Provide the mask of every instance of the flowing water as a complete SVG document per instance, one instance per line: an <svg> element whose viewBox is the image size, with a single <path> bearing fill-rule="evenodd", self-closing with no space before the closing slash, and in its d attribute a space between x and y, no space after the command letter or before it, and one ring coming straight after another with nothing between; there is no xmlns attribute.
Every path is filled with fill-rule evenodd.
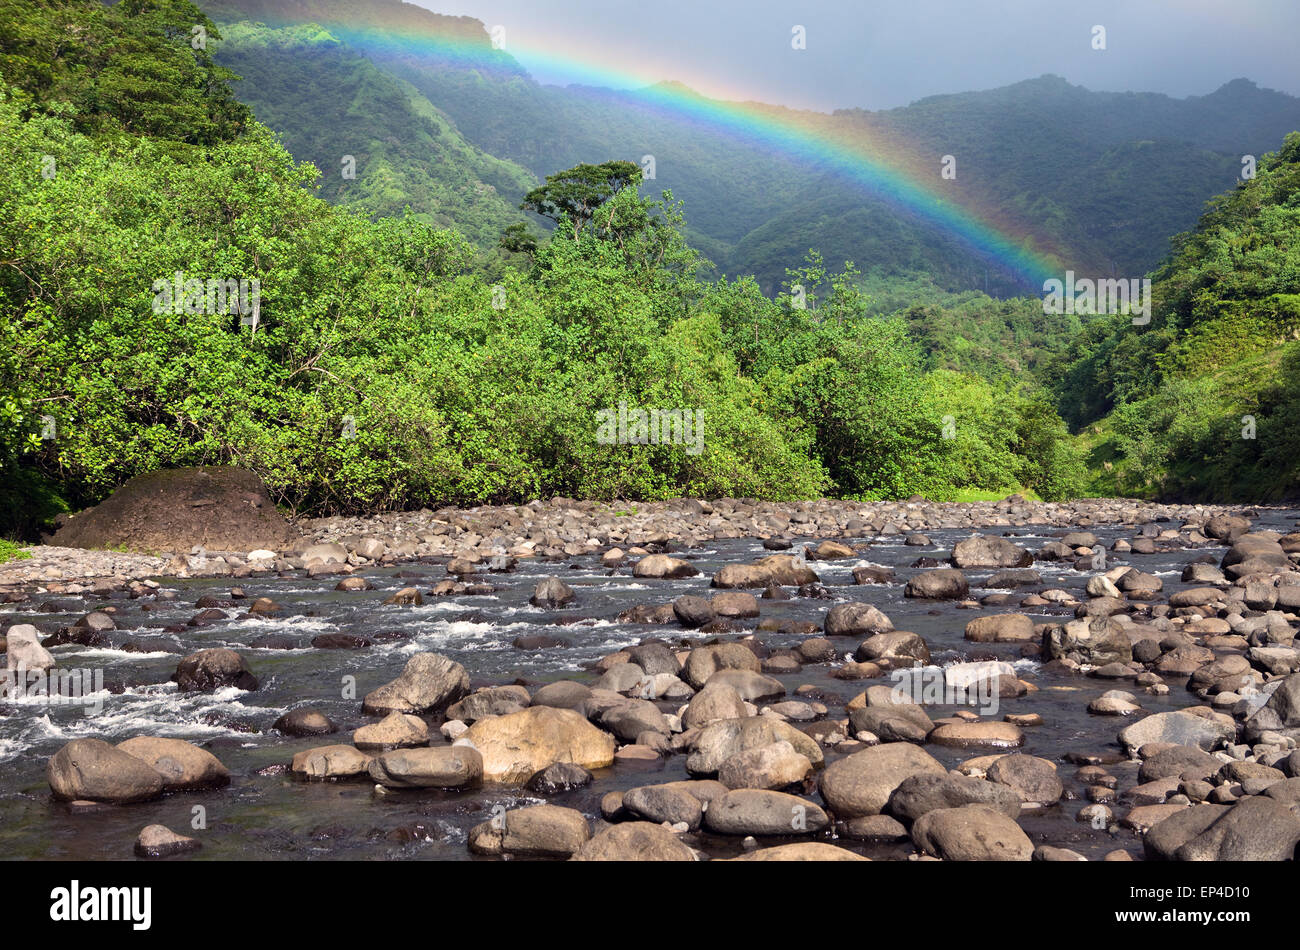
<svg viewBox="0 0 1300 950"><path fill-rule="evenodd" d="M497 594L433 599L418 607L382 605L389 593L406 586L427 589L447 576L441 563L414 563L363 572L375 591L335 592L336 578L266 577L237 580L250 599L267 595L286 609L279 617L245 617L237 602L224 621L167 633L193 616L201 595L228 596L231 579L163 580L177 600L58 596L8 608L0 620L35 623L48 633L109 602L117 609L111 650L64 645L52 650L61 667L104 670L103 711L89 716L79 706L48 705L36 697L0 705L0 852L9 859L128 859L140 828L158 822L204 842L194 859L470 859L466 833L498 804L514 807L543 801L525 791L491 786L471 792L413 791L375 795L372 783L301 783L283 768L297 751L348 740L352 730L375 719L360 715L360 697L396 676L412 653L435 650L466 666L474 686L522 681L532 686L559 679L595 680L586 666L608 653L656 635L672 642L693 636L680 628L618 623L617 614L636 604L664 604L683 593L709 594L709 576L724 564L768 555L757 540L729 540L681 553L702 571L698 577L672 581L634 580L626 567L611 577L595 556L551 563L522 561L515 573L487 575ZM903 586L918 556L944 557L967 532L931 531L932 547L907 547L899 538L875 539L863 558L811 564L838 601L866 601L880 607L898 628L923 635L937 664L994 657L1011 661L1040 691L1002 702L999 713L1037 712L1046 724L1026 729L1025 752L1058 762L1068 798L1040 815L1022 816L1021 824L1035 841L1071 847L1093 858L1139 841L1132 832L1095 830L1073 818L1086 801L1066 753L1120 756L1115 736L1127 721L1086 713L1092 697L1125 684L1042 670L1010 644L971 644L962 639L965 623L984 612L903 598ZM232 784L218 791L174 794L156 802L77 813L50 798L44 764L68 740L87 736L118 742L138 734L183 738L207 747L232 771ZM260 681L259 690L182 695L168 680L182 655L217 645L239 649ZM608 791L687 778L684 755L652 764L623 764L598 772L593 785L549 798L598 819L600 797ZM842 703L877 681L833 680L828 665L809 665L797 674L778 675L791 694L802 683L823 689L832 718L843 718ZM1222 546L1113 557L1164 579L1164 597L1187 586L1178 579L1185 564ZM285 738L270 728L279 715L300 705L320 708L341 727L333 737ZM536 581L555 573L579 593L577 606L552 612L527 604ZM832 600L760 601L763 618L821 621ZM1043 584L1019 592L1063 587L1079 595L1089 575L1051 562L1037 562ZM363 650L311 649L310 639L327 632L382 638ZM864 563L894 567L898 582L890 586L853 585L852 568ZM1138 696L1148 714L1196 703L1177 678L1166 697ZM1058 529L998 528L1032 551L1062 532ZM1254 529L1293 530L1300 510L1262 510ZM525 653L511 642L528 633L563 637L571 644ZM715 857L739 853L739 840L700 835L691 841ZM876 858L905 857L910 847L839 842ZM927 746L928 751L949 766L981 753ZM267 635L289 638L304 649L269 649L252 646ZM1135 763L1111 765L1123 789L1136 783ZM757 636L771 647L794 646L800 637L763 632ZM994 571L967 571L974 598L990 592L980 586ZM1134 530L1088 526L1106 544ZM1070 611L1028 612L1036 621L1061 620ZM850 654L859 641L837 637L836 648ZM195 806L200 806L207 828L194 830ZM342 699L349 677L355 679L355 699ZM118 650L129 640L151 652ZM926 707L934 719L955 707Z"/></svg>

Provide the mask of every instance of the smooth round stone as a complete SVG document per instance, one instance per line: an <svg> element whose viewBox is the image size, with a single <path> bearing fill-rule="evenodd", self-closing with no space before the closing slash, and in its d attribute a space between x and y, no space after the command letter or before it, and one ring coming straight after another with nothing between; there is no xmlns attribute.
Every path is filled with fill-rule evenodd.
<svg viewBox="0 0 1300 950"><path fill-rule="evenodd" d="M948 722L938 726L929 734L928 741L934 744L959 748L977 748L1006 749L1017 748L1024 744L1025 738L1020 728L1010 723L1002 722Z"/></svg>

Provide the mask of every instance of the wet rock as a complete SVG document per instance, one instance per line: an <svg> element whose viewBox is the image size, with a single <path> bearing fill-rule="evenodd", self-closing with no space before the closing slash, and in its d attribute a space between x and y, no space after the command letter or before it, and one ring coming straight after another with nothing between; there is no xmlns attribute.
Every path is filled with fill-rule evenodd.
<svg viewBox="0 0 1300 950"><path fill-rule="evenodd" d="M761 672L761 662L752 650L740 643L725 643L697 647L691 651L683 667L681 677L686 682L696 689L702 688L715 673L723 669L737 669Z"/></svg>
<svg viewBox="0 0 1300 950"><path fill-rule="evenodd" d="M923 772L907 776L890 796L887 806L888 813L910 823L933 810L959 807L970 804L984 804L1014 819L1021 813L1021 799L1015 790L1005 785L963 775Z"/></svg>
<svg viewBox="0 0 1300 950"><path fill-rule="evenodd" d="M141 858L164 858L199 850L202 845L198 840L177 834L161 824L151 824L142 829L134 846L134 853Z"/></svg>
<svg viewBox="0 0 1300 950"><path fill-rule="evenodd" d="M767 848L762 848L737 857L725 860L734 861L776 861L780 862L793 861L865 861L869 859L843 848L821 842L802 842Z"/></svg>
<svg viewBox="0 0 1300 950"><path fill-rule="evenodd" d="M337 726L321 711L311 708L303 708L286 712L276 720L272 728L286 736L301 737L330 734L337 731Z"/></svg>
<svg viewBox="0 0 1300 950"><path fill-rule="evenodd" d="M638 578L659 579L677 579L695 576L699 573L698 569L686 561L663 554L652 554L640 559L633 567L633 576Z"/></svg>
<svg viewBox="0 0 1300 950"><path fill-rule="evenodd" d="M1032 842L1016 822L1002 813L983 805L968 805L959 808L939 809L926 813L912 826L912 838L917 847L926 853L950 861L1029 861L1034 851Z"/></svg>
<svg viewBox="0 0 1300 950"><path fill-rule="evenodd" d="M770 584L799 587L808 584L820 584L820 579L813 570L789 555L771 555L751 564L729 564L720 569L712 578L711 585L717 588L743 588L766 587Z"/></svg>
<svg viewBox="0 0 1300 950"><path fill-rule="evenodd" d="M762 716L742 719L717 720L702 727L695 738L694 747L686 762L687 771L694 775L711 775L716 773L728 759L740 752L782 741L788 742L795 750L809 759L815 766L819 766L824 758L821 748L815 741L791 725L773 717Z"/></svg>
<svg viewBox="0 0 1300 950"><path fill-rule="evenodd" d="M614 737L592 725L580 714L570 709L534 705L518 712L478 721L463 736L479 750L483 758L483 777L488 782L522 783L537 772L554 763L570 762L588 769L605 768L613 762L615 743Z"/></svg>
<svg viewBox="0 0 1300 950"><path fill-rule="evenodd" d="M250 691L258 689L258 680L250 671L243 657L233 650L222 648L201 650L181 660L173 678L182 692L197 691L211 691L227 687Z"/></svg>
<svg viewBox="0 0 1300 950"><path fill-rule="evenodd" d="M913 632L895 631L873 635L859 645L854 658L859 662L886 660L898 666L911 666L915 661L927 666L930 662L931 654L923 638Z"/></svg>
<svg viewBox="0 0 1300 950"><path fill-rule="evenodd" d="M224 787L230 783L230 773L222 763L211 753L184 740L141 736L119 743L116 748L150 765L162 777L165 791L188 791Z"/></svg>
<svg viewBox="0 0 1300 950"><path fill-rule="evenodd" d="M810 560L835 560L855 557L856 553L848 546L837 541L826 540L814 547L805 548L806 557Z"/></svg>
<svg viewBox="0 0 1300 950"><path fill-rule="evenodd" d="M553 795L588 786L593 780L592 772L574 763L562 762L552 764L539 771L529 778L525 785L528 790L540 795Z"/></svg>
<svg viewBox="0 0 1300 950"><path fill-rule="evenodd" d="M497 855L503 854L531 857L570 858L591 839L591 831L586 818L574 809L544 804L509 810L502 816L477 825L470 832L468 838L469 849L476 854Z"/></svg>
<svg viewBox="0 0 1300 950"><path fill-rule="evenodd" d="M704 815L704 828L714 834L769 836L816 833L829 825L829 818L818 805L800 797L776 791L746 788L731 791L711 803Z"/></svg>
<svg viewBox="0 0 1300 950"><path fill-rule="evenodd" d="M713 674L706 683L706 687L712 684L719 684L731 687L747 702L756 702L773 699L784 695L786 691L785 686L777 679L750 670L724 669Z"/></svg>
<svg viewBox="0 0 1300 950"><path fill-rule="evenodd" d="M1074 620L1062 625L1053 625L1048 628L1043 640L1044 649L1049 659L1069 659L1077 663L1095 666L1103 666L1110 663L1129 663L1132 659L1132 644L1127 634L1119 624L1108 617L1096 616L1086 619Z"/></svg>
<svg viewBox="0 0 1300 950"><path fill-rule="evenodd" d="M909 579L904 590L904 597L923 599L964 599L969 593L969 582L963 573L956 569L941 568L920 572Z"/></svg>
<svg viewBox="0 0 1300 950"><path fill-rule="evenodd" d="M51 669L56 665L54 658L40 643L40 631L35 626L28 624L16 624L6 631L7 668L11 673L21 670L29 672L44 671Z"/></svg>
<svg viewBox="0 0 1300 950"><path fill-rule="evenodd" d="M461 740L449 746L405 748L384 752L371 760L368 766L368 774L376 783L389 788L467 788L479 784L483 777L483 759L476 748Z"/></svg>
<svg viewBox="0 0 1300 950"><path fill-rule="evenodd" d="M750 618L759 616L759 605L757 600L753 595L743 591L724 591L711 596L710 603L717 616L732 618Z"/></svg>
<svg viewBox="0 0 1300 950"><path fill-rule="evenodd" d="M1300 842L1300 819L1284 805L1262 795L1245 798L1176 850L1175 857L1182 861L1286 861L1295 859L1297 842Z"/></svg>
<svg viewBox="0 0 1300 950"><path fill-rule="evenodd" d="M468 724L483 718L516 712L531 705L528 690L521 686L508 685L497 687L489 687L478 690L448 707L445 714L448 718L461 720Z"/></svg>
<svg viewBox="0 0 1300 950"><path fill-rule="evenodd" d="M693 861L697 859L695 853L678 839L672 832L655 823L634 821L613 825L597 833L574 854L573 861Z"/></svg>
<svg viewBox="0 0 1300 950"><path fill-rule="evenodd" d="M413 715L393 712L379 722L361 727L353 733L353 743L359 749L372 752L389 750L406 747L427 745L429 740L428 726L423 720Z"/></svg>
<svg viewBox="0 0 1300 950"><path fill-rule="evenodd" d="M1024 734L1019 728L1009 723L1001 722L963 722L939 724L929 735L928 741L938 745L965 748L1010 749L1020 747L1024 742Z"/></svg>
<svg viewBox="0 0 1300 950"><path fill-rule="evenodd" d="M1121 730L1118 736L1120 743L1130 755L1148 743L1169 743L1175 745L1194 745L1208 751L1235 737L1235 727L1230 717L1215 714L1203 715L1184 710L1152 714Z"/></svg>
<svg viewBox="0 0 1300 950"><path fill-rule="evenodd" d="M915 745L903 743L894 743L867 748L830 764L820 778L820 795L837 818L848 819L883 813L892 795L905 779L913 775L928 774L946 776L947 770L929 754Z"/></svg>
<svg viewBox="0 0 1300 950"><path fill-rule="evenodd" d="M990 782L1009 787L1018 794L1020 801L1026 805L1043 807L1054 804L1059 801L1064 792L1064 786L1057 774L1056 766L1046 759L1024 754L1013 754L1000 757L988 768L987 777Z"/></svg>
<svg viewBox="0 0 1300 950"><path fill-rule="evenodd" d="M47 779L55 799L67 801L89 801L119 804L151 800L160 796L164 788L164 777L148 763L99 739L77 739L66 744L47 763Z"/></svg>
<svg viewBox="0 0 1300 950"><path fill-rule="evenodd" d="M367 776L371 757L350 745L337 744L298 752L292 759L290 770L296 777L306 780L332 780L355 779Z"/></svg>
<svg viewBox="0 0 1300 950"><path fill-rule="evenodd" d="M672 606L675 618L683 626L690 628L700 627L710 623L716 619L717 615L710 601L706 598L694 595L682 595L673 601Z"/></svg>
<svg viewBox="0 0 1300 950"><path fill-rule="evenodd" d="M400 712L418 715L442 710L466 694L469 687L468 675L462 666L439 654L429 652L416 654L407 662L398 678L367 694L363 702L363 712L374 715L384 715L391 712Z"/></svg>
<svg viewBox="0 0 1300 950"><path fill-rule="evenodd" d="M718 770L718 779L730 789L748 788L777 790L785 788L793 784L802 782L812 770L812 762L800 753L787 741L779 741L771 744L741 751L725 760Z"/></svg>
<svg viewBox="0 0 1300 950"><path fill-rule="evenodd" d="M884 613L870 604L851 603L836 605L828 611L825 620L824 628L826 636L866 636L894 630L894 625Z"/></svg>
<svg viewBox="0 0 1300 950"><path fill-rule="evenodd" d="M1025 614L1015 613L1009 613L977 617L966 624L964 635L966 640L979 643L1000 642L1026 643L1035 640L1037 636L1032 619Z"/></svg>
<svg viewBox="0 0 1300 950"><path fill-rule="evenodd" d="M690 783L670 783L662 785L640 786L624 792L622 798L622 808L633 818L674 825L683 824L690 832L699 829L704 815L704 803L684 787Z"/></svg>
<svg viewBox="0 0 1300 950"><path fill-rule="evenodd" d="M385 605L419 606L423 604L423 598L417 588L412 587L408 587L399 590L383 601Z"/></svg>
<svg viewBox="0 0 1300 950"><path fill-rule="evenodd" d="M576 594L572 588L557 577L548 577L537 584L528 602L534 606L549 609L567 606L576 602Z"/></svg>
<svg viewBox="0 0 1300 950"><path fill-rule="evenodd" d="M687 729L699 727L719 719L737 719L746 717L748 713L745 701L734 688L722 682L708 683L691 699L682 715L682 726Z"/></svg>
<svg viewBox="0 0 1300 950"><path fill-rule="evenodd" d="M976 535L959 542L954 547L951 559L952 564L958 568L1028 568L1034 561L1031 553L1004 538L986 535Z"/></svg>

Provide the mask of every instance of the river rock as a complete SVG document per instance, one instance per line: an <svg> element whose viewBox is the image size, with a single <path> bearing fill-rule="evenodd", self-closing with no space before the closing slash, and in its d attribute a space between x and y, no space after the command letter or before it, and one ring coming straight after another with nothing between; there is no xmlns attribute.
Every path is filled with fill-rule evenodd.
<svg viewBox="0 0 1300 950"><path fill-rule="evenodd" d="M816 741L786 722L767 716L713 721L701 728L695 739L694 747L686 762L687 771L695 775L711 775L717 772L728 759L740 752L782 741L788 742L797 752L807 757L814 766L820 766L824 759L821 748Z"/></svg>
<svg viewBox="0 0 1300 950"><path fill-rule="evenodd" d="M1013 789L1025 805L1044 807L1058 802L1065 791L1053 763L1046 759L1024 754L1010 754L999 758L989 767L986 774L989 781Z"/></svg>
<svg viewBox="0 0 1300 950"><path fill-rule="evenodd" d="M770 848L761 848L734 858L724 859L730 861L762 862L811 861L819 862L834 861L866 861L870 859L843 848L822 842L799 842Z"/></svg>
<svg viewBox="0 0 1300 950"><path fill-rule="evenodd" d="M718 771L718 779L730 789L748 788L765 789L783 789L793 784L802 782L812 771L812 763L806 756L800 753L787 741L778 741L768 745L744 750L724 760Z"/></svg>
<svg viewBox="0 0 1300 950"><path fill-rule="evenodd" d="M690 729L702 726L716 720L745 718L748 714L746 703L737 691L726 683L709 681L690 701L682 715L683 728Z"/></svg>
<svg viewBox="0 0 1300 950"><path fill-rule="evenodd" d="M53 668L56 664L54 657L40 643L40 631L32 624L16 624L8 629L5 634L6 641L7 669L11 674L17 671L42 672Z"/></svg>
<svg viewBox="0 0 1300 950"><path fill-rule="evenodd" d="M888 813L908 822L913 822L925 814L938 809L959 807L970 804L984 804L1015 819L1021 811L1021 799L1014 789L982 779L953 773L945 774L925 772L911 775L903 780L890 796L887 806Z"/></svg>
<svg viewBox="0 0 1300 950"><path fill-rule="evenodd" d="M331 734L337 731L337 725L319 710L312 708L302 708L283 713L274 723L272 728L284 735L294 737L301 737Z"/></svg>
<svg viewBox="0 0 1300 950"><path fill-rule="evenodd" d="M554 608L568 606L576 601L577 595L571 587L557 577L549 577L538 582L528 603L541 608Z"/></svg>
<svg viewBox="0 0 1300 950"><path fill-rule="evenodd" d="M1032 619L1025 614L1015 613L1004 613L975 618L966 624L964 635L965 639L976 643L1004 642L1023 643L1035 640L1037 636Z"/></svg>
<svg viewBox="0 0 1300 950"><path fill-rule="evenodd" d="M164 789L164 777L148 763L99 739L77 739L68 743L51 757L47 765L47 779L54 797L59 800L70 801L81 800L119 804L151 800L160 796Z"/></svg>
<svg viewBox="0 0 1300 950"><path fill-rule="evenodd" d="M142 829L134 846L134 853L141 858L164 858L199 850L202 846L198 840L177 834L161 824L151 824Z"/></svg>
<svg viewBox="0 0 1300 950"><path fill-rule="evenodd" d="M297 753L292 759L290 770L296 777L307 780L335 780L360 778L367 775L371 756L350 745L339 744L310 749Z"/></svg>
<svg viewBox="0 0 1300 950"><path fill-rule="evenodd" d="M924 599L963 599L969 594L969 582L961 570L946 568L922 571L909 579L904 590L904 597Z"/></svg>
<svg viewBox="0 0 1300 950"><path fill-rule="evenodd" d="M642 558L633 565L633 576L638 578L661 579L674 579L690 577L699 574L698 569L686 561L663 554L651 554Z"/></svg>
<svg viewBox="0 0 1300 950"><path fill-rule="evenodd" d="M839 820L883 813L891 796L907 777L920 774L946 775L947 771L939 762L919 747L904 743L893 743L867 748L830 764L820 778L820 795Z"/></svg>
<svg viewBox="0 0 1300 950"><path fill-rule="evenodd" d="M516 713L480 720L472 725L464 736L483 756L483 778L489 782L522 783L541 769L558 762L571 762L589 770L603 768L613 764L615 737L592 725L580 714L574 710L544 706L532 706Z"/></svg>
<svg viewBox="0 0 1300 950"><path fill-rule="evenodd" d="M483 688L472 693L448 707L446 711L447 718L456 719L469 723L491 716L508 714L530 706L530 698L526 688L516 685L501 686Z"/></svg>
<svg viewBox="0 0 1300 950"><path fill-rule="evenodd" d="M498 855L503 854L529 857L570 858L591 839L591 831L586 818L575 809L544 804L509 810L500 818L493 818L474 827L469 834L469 849L476 854Z"/></svg>
<svg viewBox="0 0 1300 950"><path fill-rule="evenodd" d="M683 667L681 678L696 689L702 688L715 673L723 669L749 670L756 673L761 673L761 662L752 650L740 643L724 643L698 647L691 651Z"/></svg>
<svg viewBox="0 0 1300 950"><path fill-rule="evenodd" d="M181 692L198 691L211 691L227 687L250 691L258 689L258 680L250 671L243 657L233 650L222 648L200 650L182 659L173 677Z"/></svg>
<svg viewBox="0 0 1300 950"><path fill-rule="evenodd" d="M1177 710L1148 716L1124 728L1118 735L1120 743L1130 755L1147 743L1169 743L1175 745L1194 745L1209 751L1235 738L1235 727L1230 717L1215 714L1207 715L1196 714L1185 710Z"/></svg>
<svg viewBox="0 0 1300 950"><path fill-rule="evenodd" d="M1004 538L986 535L976 535L957 543L954 547L950 562L957 568L1024 568L1032 565L1033 557L1031 553Z"/></svg>
<svg viewBox="0 0 1300 950"><path fill-rule="evenodd" d="M815 834L828 826L829 819L825 812L816 804L800 797L776 791L756 789L740 789L731 791L719 799L712 801L704 815L704 828L716 834L735 835L776 836L800 834Z"/></svg>
<svg viewBox="0 0 1300 950"><path fill-rule="evenodd" d="M370 724L357 729L353 735L353 743L359 749L372 752L427 745L429 740L428 726L421 718L409 714L392 712L377 723Z"/></svg>
<svg viewBox="0 0 1300 950"><path fill-rule="evenodd" d="M408 661L399 677L366 695L363 704L363 712L374 715L382 715L392 712L400 712L418 715L442 710L466 694L469 687L469 676L461 665L437 653L428 652L415 654Z"/></svg>
<svg viewBox="0 0 1300 950"><path fill-rule="evenodd" d="M835 605L827 613L824 623L825 636L868 636L893 630L894 626L888 617L877 608L869 604L851 603Z"/></svg>
<svg viewBox="0 0 1300 950"><path fill-rule="evenodd" d="M672 832L655 823L638 821L612 825L598 832L575 853L572 860L579 861L692 861L697 860L695 853L678 839Z"/></svg>
<svg viewBox="0 0 1300 950"><path fill-rule="evenodd" d="M926 853L950 861L1031 861L1034 849L1032 842L1015 821L1002 813L983 805L967 805L958 808L938 809L927 813L917 820L912 828L912 838L917 847Z"/></svg>
<svg viewBox="0 0 1300 950"><path fill-rule="evenodd" d="M230 783L230 774L226 767L211 753L191 743L178 739L141 736L118 743L117 749L144 761L162 776L165 791L188 791L224 787Z"/></svg>
<svg viewBox="0 0 1300 950"><path fill-rule="evenodd" d="M477 749L461 740L449 746L442 746L398 749L382 753L370 761L368 768L369 775L376 783L389 788L467 788L478 784L483 776L483 760Z"/></svg>

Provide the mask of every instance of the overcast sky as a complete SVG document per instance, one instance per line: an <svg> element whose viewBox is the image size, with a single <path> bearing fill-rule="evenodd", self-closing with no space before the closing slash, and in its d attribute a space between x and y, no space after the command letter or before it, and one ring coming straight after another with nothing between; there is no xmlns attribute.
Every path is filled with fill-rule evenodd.
<svg viewBox="0 0 1300 950"><path fill-rule="evenodd" d="M1177 97L1206 94L1233 78L1246 77L1263 86L1300 96L1300 0L804 0L419 0L421 5L441 13L470 16L504 28L505 45L539 81L556 83L591 82L599 75L610 86L614 76L630 72L640 81L678 80L710 95L828 110L841 107L890 108L928 95L991 88L1052 72L1093 90L1164 92ZM575 59L604 72L567 73L556 60ZM1093 50L1093 26L1105 27L1106 50ZM806 49L792 49L792 28L805 28Z"/></svg>

